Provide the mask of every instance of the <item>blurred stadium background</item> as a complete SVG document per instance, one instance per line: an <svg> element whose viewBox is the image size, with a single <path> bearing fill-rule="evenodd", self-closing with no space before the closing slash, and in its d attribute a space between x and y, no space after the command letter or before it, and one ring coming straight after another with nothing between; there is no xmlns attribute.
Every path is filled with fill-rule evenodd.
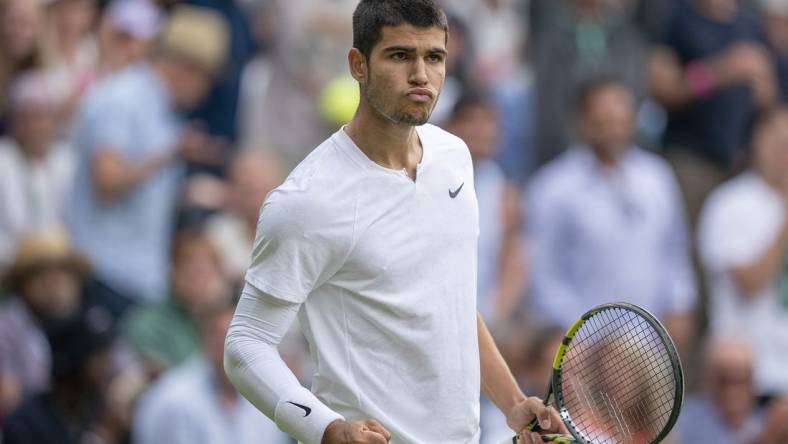
<svg viewBox="0 0 788 444"><path fill-rule="evenodd" d="M236 394L221 372L223 339L250 254L259 207L267 193L313 148L351 118L359 93L345 66L355 0L0 0L0 443L268 444L290 442L264 417ZM690 394L671 443L788 444L788 223L788 112L780 109L788 98L788 0L443 0L451 25L447 80L431 121L463 137L473 154L480 211L478 305L524 390L543 395L555 346L569 321L598 302L617 299L645 305L667 325L683 356ZM303 384L310 384L308 347L295 327L280 351ZM509 435L503 417L482 400L483 443L496 443ZM610 160L604 149L627 147ZM578 101L578 91L594 92Z"/></svg>

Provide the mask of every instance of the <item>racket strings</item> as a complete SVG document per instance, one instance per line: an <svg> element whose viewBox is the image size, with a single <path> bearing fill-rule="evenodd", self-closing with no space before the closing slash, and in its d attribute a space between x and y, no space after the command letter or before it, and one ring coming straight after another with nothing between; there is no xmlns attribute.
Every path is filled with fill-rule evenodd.
<svg viewBox="0 0 788 444"><path fill-rule="evenodd" d="M630 391L618 392L615 397L611 396L610 389L596 392L596 396L588 394L590 389L585 389L586 404L590 406L597 404L602 408L598 410L607 416L607 421L617 428L618 434L628 438L634 435L633 428L637 428L638 422L643 423L647 422L642 418L649 413L642 414L644 402L640 402L640 408L636 405L622 408L620 400L625 400L632 397L631 390L638 390L639 384L632 379L633 374L623 372L618 357L612 357L607 353L595 352L596 360L591 367L597 370L597 374L611 380L611 372L616 374L612 376L625 379L623 386L620 380L616 381L623 387L628 387ZM600 372L600 362L602 358L609 359L606 363L609 367L607 372ZM598 386L600 376L598 376L582 386L589 387ZM608 324L607 329L599 330L609 335L615 324ZM618 355L630 353L630 347L623 347ZM641 411L640 415L634 415L634 422L631 416L632 411L636 412ZM643 337L637 339L643 343ZM622 325L615 325L619 329Z"/></svg>
<svg viewBox="0 0 788 444"><path fill-rule="evenodd" d="M660 334L653 325L635 312L619 308L614 308L598 312L588 319L576 333L566 354L560 383L564 406L572 415L571 419L577 430L595 444L636 444L652 442L668 422L675 402L676 382L670 353Z"/></svg>

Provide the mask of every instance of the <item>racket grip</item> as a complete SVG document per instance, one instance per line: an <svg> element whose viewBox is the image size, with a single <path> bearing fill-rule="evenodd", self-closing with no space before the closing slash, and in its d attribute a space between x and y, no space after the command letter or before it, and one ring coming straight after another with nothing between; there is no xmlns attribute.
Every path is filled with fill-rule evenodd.
<svg viewBox="0 0 788 444"><path fill-rule="evenodd" d="M558 434L541 434L543 442L548 442L558 444L575 444L576 440L570 436ZM510 439L505 440L500 444L522 444L522 440L521 440L518 435Z"/></svg>
<svg viewBox="0 0 788 444"><path fill-rule="evenodd" d="M524 431L529 431L540 432L541 430L538 425L538 421L535 417L532 422L527 425ZM512 438L505 441L500 444L523 444L519 434Z"/></svg>
<svg viewBox="0 0 788 444"><path fill-rule="evenodd" d="M573 444L577 442L573 437L565 435L559 434L541 434L543 442L550 442L558 444Z"/></svg>

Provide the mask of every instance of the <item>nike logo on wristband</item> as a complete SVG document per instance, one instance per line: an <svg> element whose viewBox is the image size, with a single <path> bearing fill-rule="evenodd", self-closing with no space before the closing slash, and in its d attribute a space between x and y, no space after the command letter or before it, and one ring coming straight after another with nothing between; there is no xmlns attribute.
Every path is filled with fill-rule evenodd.
<svg viewBox="0 0 788 444"><path fill-rule="evenodd" d="M286 402L289 403L305 411L305 413L304 417L306 417L310 415L312 410L311 408L300 404L288 401Z"/></svg>

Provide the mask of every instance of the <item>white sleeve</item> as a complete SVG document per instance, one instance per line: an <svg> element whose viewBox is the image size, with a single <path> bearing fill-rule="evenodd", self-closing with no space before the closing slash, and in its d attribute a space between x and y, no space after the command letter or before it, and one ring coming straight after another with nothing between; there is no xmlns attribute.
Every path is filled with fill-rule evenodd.
<svg viewBox="0 0 788 444"><path fill-rule="evenodd" d="M351 223L336 223L330 209L318 199L311 199L309 193L293 191L294 186L289 182L275 190L267 197L260 213L251 263L244 279L255 288L279 300L295 303L304 303L311 292L322 284L340 269L350 251Z"/></svg>
<svg viewBox="0 0 788 444"><path fill-rule="evenodd" d="M226 338L225 345L224 366L229 379L239 392L261 411L275 422L279 428L304 444L320 444L325 429L332 421L344 418L330 409L301 384L279 355L277 347L297 314L300 304L285 301L264 293L247 283L244 289Z"/></svg>

